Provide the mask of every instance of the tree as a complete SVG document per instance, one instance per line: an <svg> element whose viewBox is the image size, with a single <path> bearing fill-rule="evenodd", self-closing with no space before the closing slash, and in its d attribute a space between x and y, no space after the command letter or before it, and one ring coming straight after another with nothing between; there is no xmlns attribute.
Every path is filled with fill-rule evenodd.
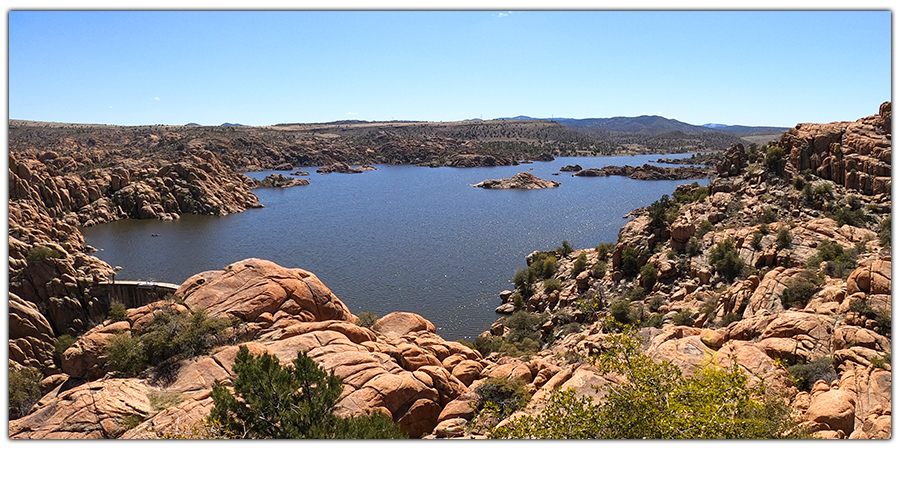
<svg viewBox="0 0 900 500"><path fill-rule="evenodd" d="M326 372L304 353L299 353L291 366L282 366L277 357L267 353L253 357L245 346L241 346L234 362L233 369L236 374L233 394L219 380L214 384L212 396L215 405L208 418L208 422L216 422L238 438L296 439L301 438L325 439L402 438L406 437L387 415L378 411L371 415L342 418L334 414L342 391L342 383L339 377Z"/></svg>

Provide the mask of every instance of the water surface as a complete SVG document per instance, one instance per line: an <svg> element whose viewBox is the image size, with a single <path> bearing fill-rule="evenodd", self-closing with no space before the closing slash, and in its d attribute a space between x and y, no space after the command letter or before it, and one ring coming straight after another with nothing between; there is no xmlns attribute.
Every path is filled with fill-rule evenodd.
<svg viewBox="0 0 900 500"><path fill-rule="evenodd" d="M618 157L558 158L554 161L499 167L466 169L375 165L379 170L358 174L317 174L312 167L309 186L255 190L265 208L222 217L186 215L175 221L123 220L82 229L87 243L102 250L95 255L113 266L122 266L116 278L180 283L198 272L219 269L244 258L259 257L286 267L299 267L314 273L356 314L367 309L381 315L394 311L417 312L434 323L443 338L472 340L495 320L499 292L510 287L515 270L525 267L525 256L535 250L556 249L564 239L577 249L615 241L629 211L649 204L688 181L639 181L620 177L580 178L564 172L552 176L564 165L579 164L584 168L651 163L661 155ZM539 190L485 190L470 186L486 179L506 178L528 170L539 177L562 182L558 188ZM247 174L259 179L272 172ZM690 155L665 155L674 159Z"/></svg>

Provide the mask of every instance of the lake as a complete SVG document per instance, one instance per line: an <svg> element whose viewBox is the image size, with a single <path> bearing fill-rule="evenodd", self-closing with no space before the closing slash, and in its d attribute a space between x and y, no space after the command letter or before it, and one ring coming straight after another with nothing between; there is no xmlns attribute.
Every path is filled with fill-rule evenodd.
<svg viewBox="0 0 900 500"><path fill-rule="evenodd" d="M591 248L602 242L615 242L625 214L659 199L689 181L641 181L620 177L579 178L565 172L553 176L562 166L578 164L585 168L609 165L642 165L663 157L676 159L690 154L566 158L515 166L464 169L374 165L378 170L357 174L318 174L310 167L310 185L283 189L259 189L255 191L265 208L222 217L186 215L175 221L124 220L81 229L87 243L101 250L94 255L114 266L121 266L117 279L181 283L198 272L222 269L229 264L250 257L265 258L285 267L302 268L316 274L355 314L368 310L383 315L393 311L416 312L433 322L444 339L471 341L495 321L500 291L512 288L511 279L532 251L554 249L567 239L574 249ZM470 186L486 179L508 178L525 170L539 177L563 183L558 188L538 190L486 190ZM247 174L260 180L271 171Z"/></svg>

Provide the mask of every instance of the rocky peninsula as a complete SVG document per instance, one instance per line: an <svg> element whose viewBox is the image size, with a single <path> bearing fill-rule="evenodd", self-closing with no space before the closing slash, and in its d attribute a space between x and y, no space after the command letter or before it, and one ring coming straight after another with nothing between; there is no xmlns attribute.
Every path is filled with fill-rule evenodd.
<svg viewBox="0 0 900 500"><path fill-rule="evenodd" d="M394 312L378 318L358 318L312 273L253 258L197 274L181 284L171 298L131 308L115 308L94 292L113 270L91 255L76 226L124 218L175 217L182 213L225 214L260 206L250 179L234 172L235 153L217 154L205 148L229 148L210 137L168 159L65 143L54 151L10 149L10 376L34 373L35 401L24 398L9 423L9 438L34 439L159 438L201 427L212 406L213 381L234 382L232 362L240 345L255 354L272 353L286 364L301 351L343 380L342 416L384 412L411 438L485 438L520 420L540 415L561 390L602 400L627 379L601 368L595 360L610 350L620 324L633 323L642 353L688 377L707 367L735 368L751 385L773 391L805 433L817 438L891 439L891 231L890 154L891 106L888 101L877 114L852 122L797 125L751 162L740 143L727 150L709 186L686 184L639 212L621 230L617 241L579 250L564 246L530 254L514 280L516 287L501 294L507 315L470 345L442 340L428 320L411 312ZM205 349L180 351L149 365L127 365L112 347L158 334L157 325L196 321L216 328ZM499 421L479 412L489 395L511 385L524 396ZM258 164L297 164L260 152Z"/></svg>
<svg viewBox="0 0 900 500"><path fill-rule="evenodd" d="M710 177L714 174L713 168L697 167L662 167L647 164L637 167L628 165L622 166L605 166L599 169L593 168L584 169L577 166L560 171L571 171L573 176L582 177L597 177L622 176L638 180L681 180L700 179Z"/></svg>

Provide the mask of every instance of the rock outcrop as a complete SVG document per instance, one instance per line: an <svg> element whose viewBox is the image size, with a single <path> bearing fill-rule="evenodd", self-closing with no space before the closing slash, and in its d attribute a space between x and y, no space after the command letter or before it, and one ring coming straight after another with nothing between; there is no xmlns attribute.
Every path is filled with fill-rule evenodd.
<svg viewBox="0 0 900 500"><path fill-rule="evenodd" d="M283 188L309 185L309 181L305 179L294 179L286 177L282 174L270 174L263 179L255 181L255 188Z"/></svg>
<svg viewBox="0 0 900 500"><path fill-rule="evenodd" d="M521 172L508 179L499 179L485 180L472 186L487 189L542 189L559 187L560 183L553 181L541 179L528 172Z"/></svg>
<svg viewBox="0 0 900 500"><path fill-rule="evenodd" d="M647 164L637 167L628 165L622 166L615 166L609 165L599 169L593 168L581 169L574 171L573 176L584 177L595 177L624 176L632 179L641 180L675 180L698 179L706 178L713 175L712 171L704 167L662 167Z"/></svg>

